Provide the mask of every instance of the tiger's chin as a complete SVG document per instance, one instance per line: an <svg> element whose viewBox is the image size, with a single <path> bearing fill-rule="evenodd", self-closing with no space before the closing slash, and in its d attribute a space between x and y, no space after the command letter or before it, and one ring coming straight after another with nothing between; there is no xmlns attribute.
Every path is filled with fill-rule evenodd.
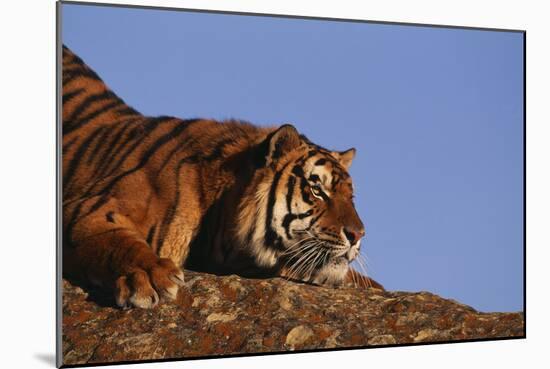
<svg viewBox="0 0 550 369"><path fill-rule="evenodd" d="M346 257L343 256L332 259L322 266L318 270L312 278L310 282L320 285L335 287L342 285L344 282L349 269L349 261Z"/></svg>

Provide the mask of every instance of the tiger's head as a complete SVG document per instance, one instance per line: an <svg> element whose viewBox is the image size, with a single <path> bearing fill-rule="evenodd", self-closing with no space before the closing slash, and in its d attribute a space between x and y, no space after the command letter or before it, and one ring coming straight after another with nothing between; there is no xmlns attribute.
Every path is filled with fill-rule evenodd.
<svg viewBox="0 0 550 369"><path fill-rule="evenodd" d="M300 135L292 125L284 125L269 134L261 145L265 160L257 182L253 190L254 195L252 203L242 203L240 207L254 205L255 211L241 211L242 220L248 215L248 222L253 225L242 235L248 237L248 244L259 265L265 267L279 267L287 277L321 284L338 285L343 281L350 264L358 255L361 239L365 234L365 228L355 209L353 201L353 183L348 171L355 153L355 149L340 152L330 151L310 142L305 136Z"/></svg>

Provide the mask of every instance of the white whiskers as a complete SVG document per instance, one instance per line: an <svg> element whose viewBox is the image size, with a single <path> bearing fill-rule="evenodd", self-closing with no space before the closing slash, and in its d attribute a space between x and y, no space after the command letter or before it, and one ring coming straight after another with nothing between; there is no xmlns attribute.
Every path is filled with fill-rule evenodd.
<svg viewBox="0 0 550 369"><path fill-rule="evenodd" d="M368 276L367 270L366 263L362 254L358 253L357 261L364 276L365 277L361 279L363 283L364 287L372 287L372 284L369 277Z"/></svg>
<svg viewBox="0 0 550 369"><path fill-rule="evenodd" d="M309 280L315 270L315 268L323 258L323 255L326 258L327 251L325 242L321 241L310 232L308 231L295 231L294 233L309 235L307 237L297 242L284 251L281 255L288 257L282 269L289 267L286 273L286 277L290 279L302 279Z"/></svg>

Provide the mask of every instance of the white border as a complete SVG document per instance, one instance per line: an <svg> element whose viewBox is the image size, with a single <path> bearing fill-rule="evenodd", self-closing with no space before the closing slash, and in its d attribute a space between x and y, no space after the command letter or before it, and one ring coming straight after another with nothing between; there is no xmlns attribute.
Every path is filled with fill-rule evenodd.
<svg viewBox="0 0 550 369"><path fill-rule="evenodd" d="M347 365L361 367L392 367L396 366L445 368L485 367L516 368L532 362L547 362L542 349L548 347L547 280L550 242L548 228L549 190L549 120L548 113L549 58L547 17L543 1L438 1L418 0L386 1L373 4L366 1L246 0L164 0L128 0L131 4L297 15L515 29L527 29L527 159L528 180L527 193L527 260L528 328L526 340L454 344L255 357L148 364L140 364L139 368L157 367L172 368L242 368L298 366L329 368ZM0 196L3 256L0 268L2 287L0 322L4 349L0 359L3 367L52 367L55 342L54 318L55 314L55 86L55 4L53 0L12 1L1 4L0 34L2 38L2 55L0 62L2 101L2 133L0 137L0 153L2 173Z"/></svg>

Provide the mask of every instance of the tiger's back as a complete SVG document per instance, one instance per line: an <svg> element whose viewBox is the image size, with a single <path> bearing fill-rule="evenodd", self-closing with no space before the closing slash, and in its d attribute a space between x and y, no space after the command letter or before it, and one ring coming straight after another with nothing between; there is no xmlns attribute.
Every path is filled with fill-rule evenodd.
<svg viewBox="0 0 550 369"><path fill-rule="evenodd" d="M101 79L65 46L63 50L63 199L66 204L78 204L95 197L92 208L100 209L102 204L115 194L124 203L132 203L125 211L133 222L139 223L141 233L148 238L156 252L164 240L155 236L155 228L167 227L166 213L181 194L174 190L174 182L178 172L199 162L209 161L212 168L217 166L216 162L231 154L231 147L238 151L257 140L267 131L236 122L222 125L206 120L183 120L171 117L145 117L127 105L110 90ZM206 171L188 170L179 187L196 188L199 181L198 176L209 176ZM195 210L205 207L213 200L210 191L202 189L200 197L206 204L185 204ZM75 212L67 224L84 215L81 211ZM197 197L197 193L187 194L189 199ZM234 178L223 178L224 181L234 181Z"/></svg>

